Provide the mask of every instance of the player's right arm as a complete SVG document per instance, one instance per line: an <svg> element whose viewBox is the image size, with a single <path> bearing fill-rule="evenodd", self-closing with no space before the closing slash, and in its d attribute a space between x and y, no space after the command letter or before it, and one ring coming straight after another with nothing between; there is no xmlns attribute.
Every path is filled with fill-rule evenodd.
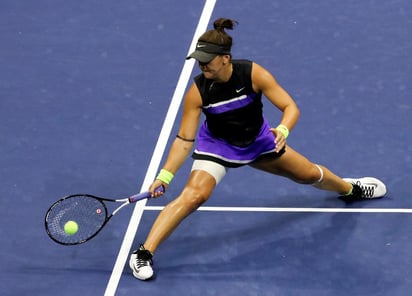
<svg viewBox="0 0 412 296"><path fill-rule="evenodd" d="M168 171L174 175L182 165L189 155L191 153L198 128L202 107L202 99L197 87L194 82L187 92L184 99L183 112L178 135L173 142L169 151L167 159L162 169ZM155 187L156 188L161 185L165 186L167 189L167 184L159 180L155 180L148 191L153 192ZM157 196L162 194L156 194Z"/></svg>

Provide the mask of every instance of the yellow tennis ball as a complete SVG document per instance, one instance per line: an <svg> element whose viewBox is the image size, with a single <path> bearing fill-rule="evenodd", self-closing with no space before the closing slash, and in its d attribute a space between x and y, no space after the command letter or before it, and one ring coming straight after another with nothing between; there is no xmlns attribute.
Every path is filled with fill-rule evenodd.
<svg viewBox="0 0 412 296"><path fill-rule="evenodd" d="M75 221L69 220L69 221L65 223L64 228L65 233L69 235L73 235L77 233L78 229L78 225Z"/></svg>

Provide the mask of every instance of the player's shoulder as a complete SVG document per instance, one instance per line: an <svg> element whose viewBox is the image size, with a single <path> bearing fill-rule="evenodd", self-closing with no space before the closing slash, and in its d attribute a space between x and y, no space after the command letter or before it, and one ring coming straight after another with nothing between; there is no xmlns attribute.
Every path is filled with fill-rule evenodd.
<svg viewBox="0 0 412 296"><path fill-rule="evenodd" d="M252 72L253 65L253 61L246 59L234 59L230 62L232 62L233 70L234 74L240 76L250 76Z"/></svg>
<svg viewBox="0 0 412 296"><path fill-rule="evenodd" d="M250 60L246 59L234 59L231 61L234 68L242 68L251 69L254 62Z"/></svg>
<svg viewBox="0 0 412 296"><path fill-rule="evenodd" d="M253 86L256 91L258 90L262 90L268 87L275 85L272 83L276 82L274 75L267 69L263 66L257 63L253 62L252 67L251 74Z"/></svg>
<svg viewBox="0 0 412 296"><path fill-rule="evenodd" d="M260 64L258 62L248 59L235 59L231 61L235 69L243 69L247 71L258 73L267 72L268 70Z"/></svg>

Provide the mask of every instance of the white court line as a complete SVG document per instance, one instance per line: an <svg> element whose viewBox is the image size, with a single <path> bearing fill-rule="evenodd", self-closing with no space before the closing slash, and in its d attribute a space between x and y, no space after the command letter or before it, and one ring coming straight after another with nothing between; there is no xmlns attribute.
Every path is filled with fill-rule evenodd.
<svg viewBox="0 0 412 296"><path fill-rule="evenodd" d="M182 100L192 72L195 62L193 59L185 61L183 68L181 73L166 116L154 151L142 186L140 191L146 191L154 179L164 152ZM110 278L105 291L105 296L111 296L115 295L121 275L134 240L147 200L137 202L133 212L127 229L116 261ZM206 0L205 4L189 49L188 54L194 50L198 39L203 32L205 32L215 6L216 0Z"/></svg>
<svg viewBox="0 0 412 296"><path fill-rule="evenodd" d="M300 208L278 207L208 207L199 207L198 211L234 212L300 212L323 213L397 213L401 214L404 213L408 214L412 213L412 209L403 208ZM165 207L159 206L146 206L144 210L160 211Z"/></svg>

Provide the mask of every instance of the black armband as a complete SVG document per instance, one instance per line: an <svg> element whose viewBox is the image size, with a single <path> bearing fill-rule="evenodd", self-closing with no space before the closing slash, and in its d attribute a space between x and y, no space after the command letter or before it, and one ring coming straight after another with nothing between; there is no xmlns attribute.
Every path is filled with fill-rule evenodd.
<svg viewBox="0 0 412 296"><path fill-rule="evenodd" d="M176 135L176 139L177 138L186 142L193 142L191 143L195 142L195 139L189 139L182 137L178 135Z"/></svg>

